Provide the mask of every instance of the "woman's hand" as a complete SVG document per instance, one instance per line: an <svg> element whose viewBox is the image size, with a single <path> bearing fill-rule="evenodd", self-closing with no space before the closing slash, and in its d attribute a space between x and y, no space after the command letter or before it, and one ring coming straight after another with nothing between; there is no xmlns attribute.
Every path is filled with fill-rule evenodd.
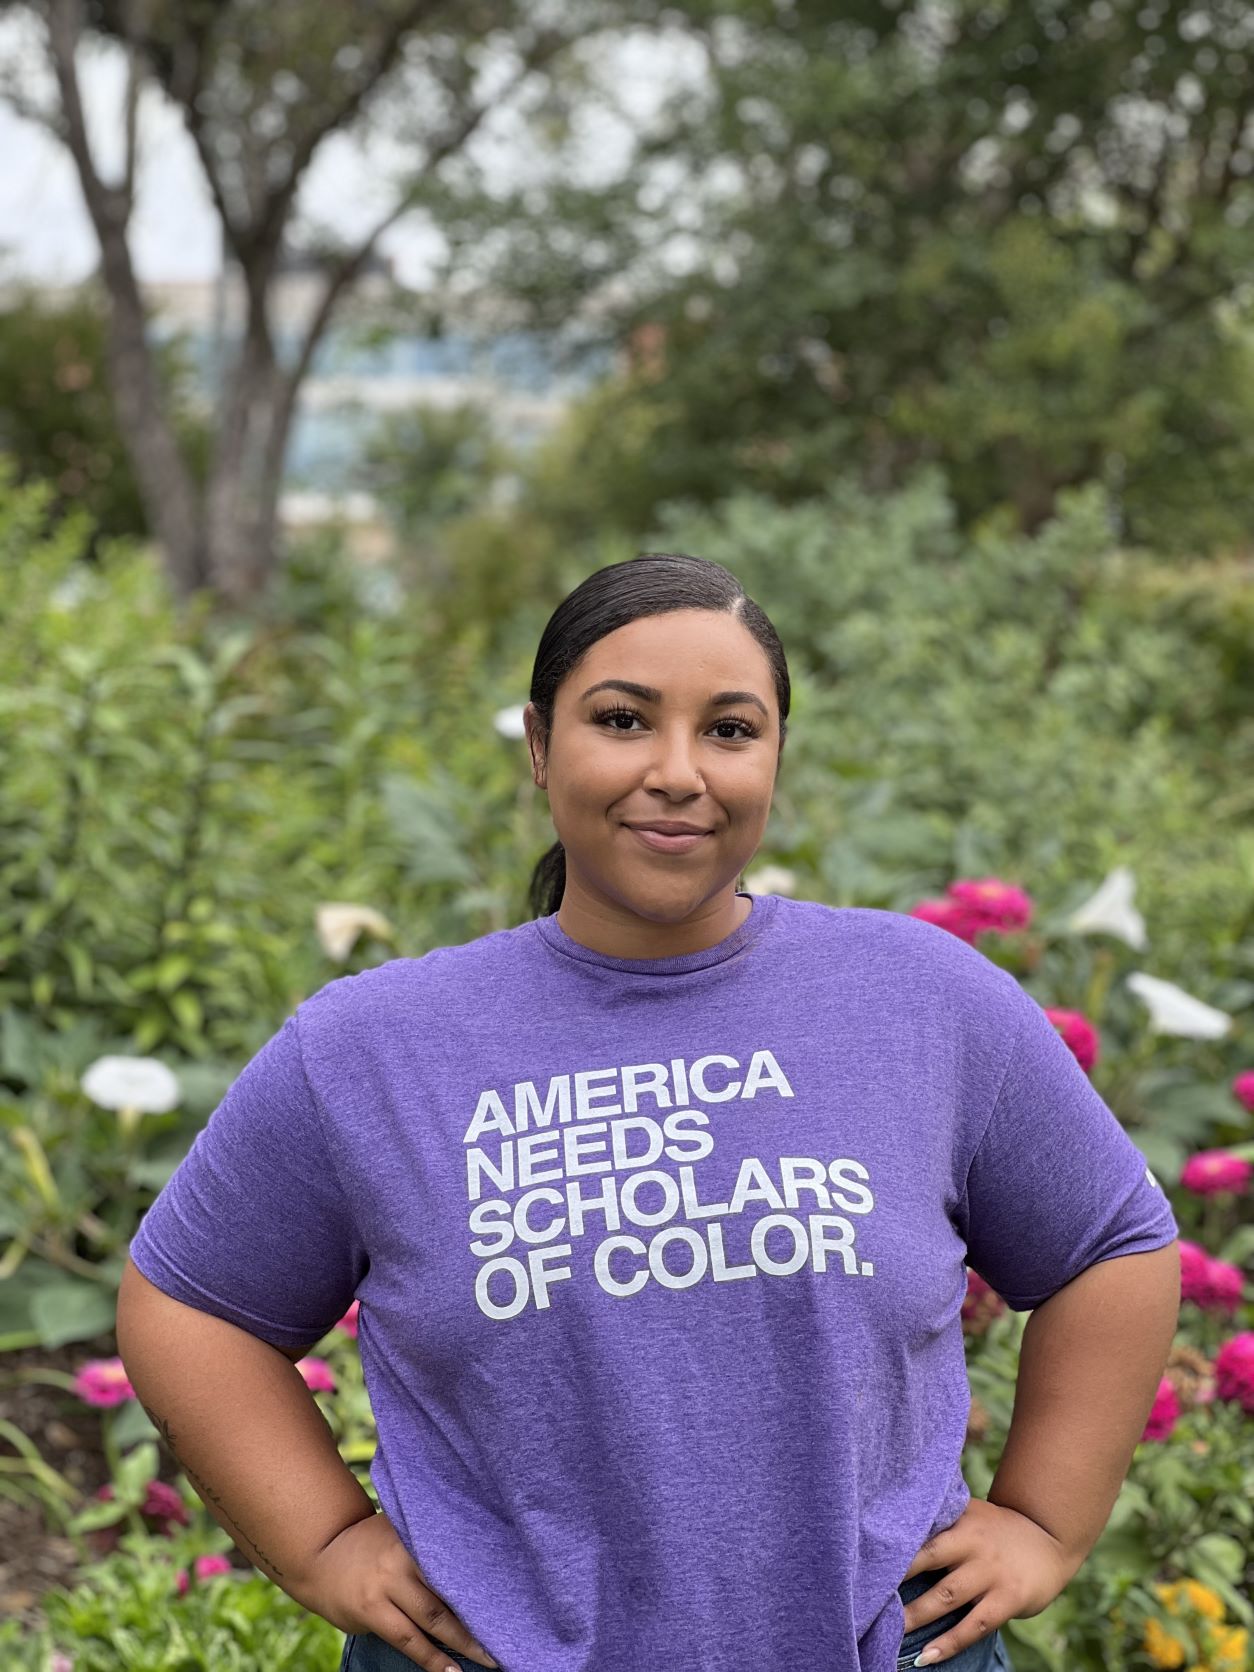
<svg viewBox="0 0 1254 1672"><path fill-rule="evenodd" d="M957 1521L924 1543L903 1578L941 1567L950 1571L907 1605L905 1630L909 1633L972 1601L974 1605L963 1619L929 1643L918 1659L923 1666L943 1661L989 1636L1008 1619L1036 1615L1055 1599L1081 1566L1083 1559L1070 1552L1035 1522L1016 1511L973 1497Z"/></svg>
<svg viewBox="0 0 1254 1672"><path fill-rule="evenodd" d="M326 1546L290 1593L294 1599L347 1634L373 1633L429 1672L460 1672L444 1652L428 1640L427 1632L458 1652L493 1667L498 1665L436 1593L428 1586L385 1513L379 1511L351 1524Z"/></svg>

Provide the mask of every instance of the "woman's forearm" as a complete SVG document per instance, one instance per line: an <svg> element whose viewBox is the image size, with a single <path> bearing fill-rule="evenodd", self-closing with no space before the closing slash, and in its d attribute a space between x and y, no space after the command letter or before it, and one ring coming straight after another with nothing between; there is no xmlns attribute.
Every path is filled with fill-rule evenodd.
<svg viewBox="0 0 1254 1672"><path fill-rule="evenodd" d="M333 1433L290 1356L228 1322L183 1305L160 1292L128 1263L119 1292L117 1334L119 1354L140 1402L212 1515L258 1568L294 1595L314 1557L347 1526L376 1512L372 1500L340 1456Z"/></svg>
<svg viewBox="0 0 1254 1672"><path fill-rule="evenodd" d="M986 1500L1028 1516L1059 1542L1079 1568L1104 1530L1148 1418L1173 1344L1180 1303L1179 1239L1162 1249L1112 1258L1090 1267L1032 1312L1023 1331L1011 1427Z"/></svg>

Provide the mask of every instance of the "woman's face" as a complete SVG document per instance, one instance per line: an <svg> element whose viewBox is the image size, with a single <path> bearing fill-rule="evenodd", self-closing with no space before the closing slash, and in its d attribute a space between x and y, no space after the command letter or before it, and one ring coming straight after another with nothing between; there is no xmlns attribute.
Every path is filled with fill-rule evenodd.
<svg viewBox="0 0 1254 1672"><path fill-rule="evenodd" d="M528 703L525 720L537 784L547 792L553 824L566 851L566 898L600 915L628 913L660 923L678 924L693 915L706 916L716 895L733 905L735 881L760 846L769 814L779 759L779 710L768 658L749 630L733 615L699 608L639 618L596 642L558 688L547 759L539 736L535 709ZM680 847L651 843L635 828L659 822L690 824L703 834Z"/></svg>

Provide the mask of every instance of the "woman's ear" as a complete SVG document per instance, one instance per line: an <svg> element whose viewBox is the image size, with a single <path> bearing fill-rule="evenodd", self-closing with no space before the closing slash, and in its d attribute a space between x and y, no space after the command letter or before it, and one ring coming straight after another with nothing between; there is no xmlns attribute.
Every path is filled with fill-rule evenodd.
<svg viewBox="0 0 1254 1672"><path fill-rule="evenodd" d="M524 725L533 768L533 780L538 788L545 789L546 764L543 743L541 738L539 716L534 704L528 701L524 709Z"/></svg>

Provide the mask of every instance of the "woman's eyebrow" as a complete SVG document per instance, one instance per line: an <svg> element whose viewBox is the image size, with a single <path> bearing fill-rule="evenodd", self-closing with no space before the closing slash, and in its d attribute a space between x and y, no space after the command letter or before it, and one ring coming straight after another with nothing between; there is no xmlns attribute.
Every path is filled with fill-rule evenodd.
<svg viewBox="0 0 1254 1672"><path fill-rule="evenodd" d="M580 701L604 689L615 689L649 702L658 703L662 700L662 693L657 689L626 680L606 679L593 685L582 693ZM747 691L731 690L714 694L709 700L711 707L747 703L755 705L769 718L767 707L755 693Z"/></svg>

